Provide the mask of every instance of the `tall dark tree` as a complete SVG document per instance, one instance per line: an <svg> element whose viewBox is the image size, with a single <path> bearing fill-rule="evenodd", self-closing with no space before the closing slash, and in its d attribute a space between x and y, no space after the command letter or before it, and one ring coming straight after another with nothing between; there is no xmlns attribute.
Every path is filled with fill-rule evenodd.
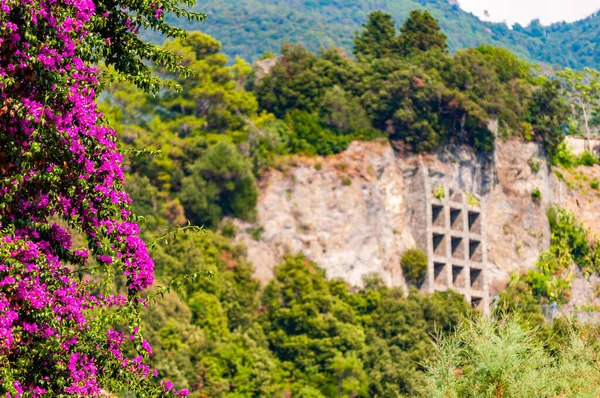
<svg viewBox="0 0 600 398"><path fill-rule="evenodd" d="M565 133L562 127L567 118L569 109L564 100L560 94L560 82L547 79L538 90L534 91L530 110L532 127L537 137L543 140L546 148L550 154L554 154L559 144L564 141Z"/></svg>
<svg viewBox="0 0 600 398"><path fill-rule="evenodd" d="M419 52L423 52L435 49L443 51L447 51L447 45L446 36L442 33L439 25L435 18L427 11L416 10L411 12L410 16L404 23L401 29L401 33L398 39L398 43L400 50L405 56Z"/></svg>
<svg viewBox="0 0 600 398"><path fill-rule="evenodd" d="M396 27L391 15L380 11L375 11L369 14L369 19L367 23L363 24L363 32L357 32L354 41L354 53L357 57L362 56L380 58L385 57L398 52L398 40Z"/></svg>

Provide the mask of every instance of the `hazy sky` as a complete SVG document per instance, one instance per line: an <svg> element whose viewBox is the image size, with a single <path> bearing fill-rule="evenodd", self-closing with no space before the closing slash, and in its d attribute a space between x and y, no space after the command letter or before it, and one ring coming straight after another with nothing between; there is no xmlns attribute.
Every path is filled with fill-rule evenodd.
<svg viewBox="0 0 600 398"><path fill-rule="evenodd" d="M483 19L495 21L505 21L510 25L517 22L526 26L533 19L539 18L543 24L548 24L560 21L571 21L583 18L600 9L600 0L459 0L461 7L465 10L473 13ZM488 10L490 17L488 18L484 16L484 10Z"/></svg>

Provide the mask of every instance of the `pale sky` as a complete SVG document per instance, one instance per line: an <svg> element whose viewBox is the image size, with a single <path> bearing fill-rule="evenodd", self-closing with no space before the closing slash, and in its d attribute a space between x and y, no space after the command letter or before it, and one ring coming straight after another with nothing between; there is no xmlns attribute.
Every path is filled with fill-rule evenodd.
<svg viewBox="0 0 600 398"><path fill-rule="evenodd" d="M500 22L505 21L510 25L517 23L524 25L528 25L531 20L539 18L544 25L546 25L554 22L565 21L569 22L583 18L592 14L600 9L600 0L459 0L461 7L465 10L471 12L485 20ZM484 10L489 12L489 17L484 17Z"/></svg>

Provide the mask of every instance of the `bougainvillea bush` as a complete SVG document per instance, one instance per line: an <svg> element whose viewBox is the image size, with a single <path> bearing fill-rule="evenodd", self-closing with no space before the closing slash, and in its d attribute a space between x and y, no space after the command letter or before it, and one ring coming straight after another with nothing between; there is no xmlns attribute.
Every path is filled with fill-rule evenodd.
<svg viewBox="0 0 600 398"><path fill-rule="evenodd" d="M161 88L161 79L152 75L150 64L155 63L184 76L190 72L180 65L178 57L138 39L139 29L155 29L166 36L181 37L186 33L165 23L164 15L170 13L199 21L205 16L186 12L179 0L99 0L0 0L0 395L8 397L71 396L97 396L113 393L131 392L139 396L184 396L186 391L176 391L170 382L157 383L157 373L143 363L152 350L140 331L138 311L146 304L145 291L153 282L153 263L139 234L136 216L130 211L130 200L123 189L122 154L118 151L116 134L103 120L94 101L104 84L115 79L126 80L151 93ZM118 295L112 287L114 277L126 278L126 293ZM84 247L77 247L71 242L74 234L84 237ZM101 74L95 65L107 64L106 72Z"/></svg>

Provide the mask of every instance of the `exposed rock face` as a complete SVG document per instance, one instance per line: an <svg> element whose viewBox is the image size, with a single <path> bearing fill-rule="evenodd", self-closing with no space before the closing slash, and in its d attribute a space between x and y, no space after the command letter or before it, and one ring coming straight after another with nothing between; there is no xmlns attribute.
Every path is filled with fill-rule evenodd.
<svg viewBox="0 0 600 398"><path fill-rule="evenodd" d="M253 66L256 73L256 80L260 80L271 72L272 68L278 63L279 58L267 58L267 59L256 61Z"/></svg>
<svg viewBox="0 0 600 398"><path fill-rule="evenodd" d="M265 229L259 243L244 233L238 237L248 245L248 257L255 264L259 278L263 280L270 278L273 267L279 263L285 253L303 253L326 270L329 277L341 277L353 284L359 284L363 275L374 272L382 275L390 285L399 285L403 283L399 265L401 253L407 248L415 245L406 223L406 209L402 169L391 147L387 144L369 143L354 143L348 150L339 156L311 159L298 159L297 164L286 171L272 170L263 180L258 207L259 224Z"/></svg>
<svg viewBox="0 0 600 398"><path fill-rule="evenodd" d="M286 167L271 171L261 180L257 222L264 230L260 239L256 241L244 230L254 225L241 223L237 240L247 244L249 260L255 264L257 276L264 282L271 277L275 265L279 264L286 253L303 253L327 271L328 277L340 277L352 284L360 284L364 275L378 272L389 285L404 285L399 259L407 248L414 247L421 237L424 227L415 222L414 212L423 197L422 170L428 170L431 184L442 183L451 189L458 189L478 195L486 214L487 254L492 296L513 271L529 269L535 265L542 251L549 247L550 233L545 209L553 202L571 210L597 232L600 219L599 201L589 199L590 185L568 188L553 172L539 144L514 141L498 142L494 156L477 156L468 148L451 148L429 155L398 155L387 143L355 142L345 152L335 156L311 158L296 158ZM531 196L537 188L542 197L537 201ZM600 166L587 171L600 175ZM595 200L598 191L593 190Z"/></svg>

